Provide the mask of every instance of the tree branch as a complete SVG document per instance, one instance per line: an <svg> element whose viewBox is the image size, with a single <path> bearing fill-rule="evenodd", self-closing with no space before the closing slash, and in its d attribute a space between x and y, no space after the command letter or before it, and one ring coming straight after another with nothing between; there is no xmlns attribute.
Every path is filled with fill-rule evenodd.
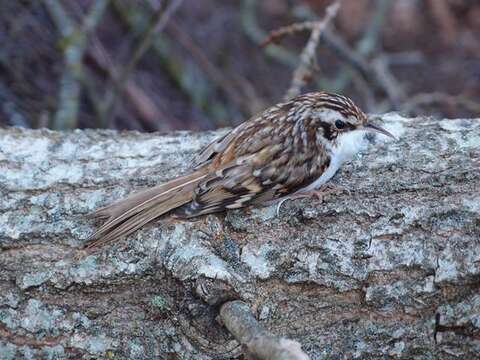
<svg viewBox="0 0 480 360"><path fill-rule="evenodd" d="M321 35L325 30L329 24L336 15L341 4L337 1L331 5L326 10L326 14L323 20L314 23L310 38L300 56L300 63L294 72L291 84L284 97L285 101L300 94L302 88L312 76L316 49ZM301 26L296 27L303 30Z"/></svg>
<svg viewBox="0 0 480 360"><path fill-rule="evenodd" d="M150 47L154 38L158 33L162 32L173 14L175 13L183 2L183 0L172 0L168 2L165 0L156 12L141 39L135 48L132 52L133 54L125 67L119 71L118 78L113 79L113 83L112 90L107 93L104 100L104 118L111 119L115 111L115 107L117 99L124 89L127 81L131 73L144 54Z"/></svg>
<svg viewBox="0 0 480 360"><path fill-rule="evenodd" d="M383 126L399 138L398 142L377 135L358 159L343 165L333 181L351 190L351 194L333 195L320 205L316 201L303 200L287 203L278 217L273 206L233 210L185 221L166 217L154 222L116 245L79 259L74 256L95 227L84 215L141 188L157 185L187 172L188 161L202 147L226 131L198 133L178 132L163 135L103 130L59 132L13 128L0 129L0 195L0 353L12 359L27 353L33 358L143 358L176 357L183 359L225 358L241 343L250 355L262 356L283 351L297 353L299 346L279 337L298 340L311 358L333 357L360 358L415 358L420 348L424 357L450 360L452 351L467 359L478 357L479 267L480 120L476 119L434 119L427 117L408 118L392 113L378 117ZM220 315L225 327L214 320Z"/></svg>
<svg viewBox="0 0 480 360"><path fill-rule="evenodd" d="M65 10L62 5L58 0L44 0L44 3L49 13L56 25L62 37L65 66L60 82L60 90L57 104L58 108L51 124L53 129L61 130L72 129L76 127L77 121L83 73L83 59L89 33L94 30L101 18L110 0L99 0L94 2L90 11L85 17L81 26L77 26Z"/></svg>
<svg viewBox="0 0 480 360"><path fill-rule="evenodd" d="M262 360L274 359L279 360L308 360L309 358L301 349L300 343L292 340L276 336L262 327L255 319L252 314L248 305L241 301L232 301L224 304L220 310L220 320L240 344L244 346L247 356L257 359Z"/></svg>

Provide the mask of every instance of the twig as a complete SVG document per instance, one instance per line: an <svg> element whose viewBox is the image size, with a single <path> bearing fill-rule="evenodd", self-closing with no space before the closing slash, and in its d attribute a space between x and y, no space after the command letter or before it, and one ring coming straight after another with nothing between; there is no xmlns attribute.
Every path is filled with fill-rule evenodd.
<svg viewBox="0 0 480 360"><path fill-rule="evenodd" d="M329 48L330 48L343 60L347 63L338 71L339 75L331 86L331 90L336 91L342 91L352 79L356 85L361 87L361 92L367 97L366 101L371 102L373 93L377 88L385 94L389 103L389 109L394 108L398 108L405 98L402 88L398 82L390 71L388 66L391 62L384 61L388 58L381 55L380 60L368 61L367 58L377 46L381 29L391 4L391 0L376 0L376 10L362 39L359 41L354 49L347 43L335 32L328 28L323 31L321 38ZM297 24L293 27L282 28L272 33L266 41L275 41L287 34L298 31L304 31L312 28L314 21L306 21L303 23ZM312 11L308 16L309 20L315 16ZM349 65L352 69L344 68ZM418 57L414 60L418 61ZM366 86L370 87L368 90Z"/></svg>
<svg viewBox="0 0 480 360"><path fill-rule="evenodd" d="M366 60L354 50L338 35L330 29L326 27L321 36L321 40L324 40L326 45L330 47L341 57L348 62L365 76L369 72L368 68L369 66ZM297 23L271 31L261 44L262 46L266 46L272 43L277 43L287 36L293 35L299 32L312 31L318 22L315 21L306 21L301 23ZM421 62L423 60L421 54L417 52L403 52L390 56L390 63L401 64L409 64Z"/></svg>
<svg viewBox="0 0 480 360"><path fill-rule="evenodd" d="M393 109L398 109L401 105L401 104L405 99L405 94L401 85L390 71L388 59L384 56L378 56L372 61L371 66L373 73L375 82L383 89Z"/></svg>
<svg viewBox="0 0 480 360"><path fill-rule="evenodd" d="M369 62L358 52L354 50L339 36L333 32L327 29L323 34L323 38L327 46L334 50L336 54L356 71L361 75L372 88L376 88L384 92L388 99L391 107L399 108L405 97L401 86L390 71L388 57L384 55L376 58ZM351 73L348 75L353 78L355 75ZM364 93L364 87L362 86L362 93ZM357 85L361 83L354 81Z"/></svg>
<svg viewBox="0 0 480 360"><path fill-rule="evenodd" d="M376 0L375 12L374 13L367 29L364 35L355 47L354 53L358 54L359 57L366 58L377 48L382 27L384 23L391 5L392 0ZM339 78L336 80L335 91L342 91L350 82L352 75L351 70L343 68L339 70Z"/></svg>
<svg viewBox="0 0 480 360"><path fill-rule="evenodd" d="M256 5L259 3L255 0L243 0L242 3L243 3L241 17L243 30L246 35L251 41L260 45L268 37L268 33L258 25ZM292 72L298 65L298 55L294 52L271 42L268 46L265 47L265 54L270 58L292 69ZM331 88L328 84L330 80L326 78L323 78L315 80L316 85L320 88Z"/></svg>
<svg viewBox="0 0 480 360"><path fill-rule="evenodd" d="M220 312L220 319L223 324L239 343L244 346L247 355L256 359L298 360L307 360L310 358L301 349L301 345L297 342L292 340L276 336L265 329L256 321L251 312L249 307L246 303L237 300L228 302L222 305Z"/></svg>
<svg viewBox="0 0 480 360"><path fill-rule="evenodd" d="M80 97L82 79L83 75L83 58L86 46L88 34L95 28L102 16L110 0L99 0L94 3L90 11L85 17L80 28L67 13L61 4L58 0L44 0L45 5L63 39L65 45L63 50L65 63L65 67L60 82L60 90L58 102L58 108L51 125L53 129L61 130L72 129L76 127Z"/></svg>
<svg viewBox="0 0 480 360"><path fill-rule="evenodd" d="M381 35L381 31L385 22L387 18L388 12L391 7L393 0L376 0L376 4L375 6L376 10L370 20L365 34L359 42L357 48L360 54L366 55L370 54L377 49Z"/></svg>
<svg viewBox="0 0 480 360"><path fill-rule="evenodd" d="M291 36L299 32L311 31L318 26L318 21L307 21L300 23L296 23L286 26L282 27L270 32L266 38L259 44L263 47L271 43L277 43L283 38L287 36Z"/></svg>
<svg viewBox="0 0 480 360"><path fill-rule="evenodd" d="M353 49L350 46L342 37L335 32L327 28L322 35L325 45L335 52L336 55L346 62L358 72L363 77L368 81L371 76L371 69L369 64L367 60L361 55Z"/></svg>
<svg viewBox="0 0 480 360"><path fill-rule="evenodd" d="M245 113L249 116L265 108L265 107L255 90L240 76L234 78L226 76L215 65L208 57L200 46L198 46L189 34L180 27L176 21L172 20L169 25L169 29L179 43L191 53L192 57L195 61L206 74L211 81L224 93L229 100ZM231 122L229 126L233 125Z"/></svg>
<svg viewBox="0 0 480 360"><path fill-rule="evenodd" d="M61 33L62 37L66 38L71 37L76 28L75 24L58 0L44 0L44 3L47 9L59 32Z"/></svg>
<svg viewBox="0 0 480 360"><path fill-rule="evenodd" d="M176 52L171 50L172 44L167 32L155 37L151 46L151 50L163 69L166 77L183 93L190 98L190 102L210 116L202 116L198 118L196 122L189 125L199 129L209 129L227 126L227 122L223 121L224 116L219 116L219 113L225 114L227 111L222 102L208 96L210 89L211 83L198 64L194 62L190 62L188 58ZM114 13L123 24L134 34L143 34L147 25L137 20L145 17L144 12L138 7L133 7L129 6L123 1L118 0L113 2L113 9ZM193 71L198 77L195 82L191 82L191 74ZM149 2L152 9L158 1L150 0Z"/></svg>
<svg viewBox="0 0 480 360"><path fill-rule="evenodd" d="M125 87L126 82L134 68L145 52L149 49L154 38L158 33L162 32L173 14L174 14L183 2L183 0L173 0L163 7L164 1L157 11L137 47L133 50L133 54L126 66L121 70L117 79L114 78L113 91L107 93L104 102L104 109L105 117L110 119L115 107L116 100Z"/></svg>
<svg viewBox="0 0 480 360"><path fill-rule="evenodd" d="M323 20L316 22L313 28L309 39L300 57L300 64L294 72L291 84L284 97L285 100L290 99L300 93L302 88L306 83L308 79L312 77L314 61L315 61L315 52L321 35L325 30L329 24L336 15L341 4L337 1L331 5L326 10L326 14ZM298 30L302 28L297 25Z"/></svg>
<svg viewBox="0 0 480 360"><path fill-rule="evenodd" d="M58 0L43 0L65 43L64 54L65 67L60 82L60 89L56 113L51 124L52 129L63 130L75 127L79 104L81 70L81 63L83 55L84 41L83 37L79 36L74 37L76 27L73 21L68 15Z"/></svg>
<svg viewBox="0 0 480 360"><path fill-rule="evenodd" d="M98 0L94 1L89 13L84 19L81 26L83 31L87 35L94 30L101 19L108 5L110 0Z"/></svg>
<svg viewBox="0 0 480 360"><path fill-rule="evenodd" d="M204 70L207 75L215 84L219 88L223 91L232 102L234 104L240 108L243 109L247 108L247 113L254 113L247 106L248 105L241 94L236 91L237 86L218 69L215 66L210 60L203 50L195 43L188 33L183 30L175 21L172 21L169 27L178 42L191 53L192 57L197 61L200 67Z"/></svg>
<svg viewBox="0 0 480 360"><path fill-rule="evenodd" d="M170 117L160 110L153 100L148 95L148 94L131 79L126 81L124 92L138 113L142 123L141 128L144 130L170 130L165 122L159 123L157 119L166 119ZM99 37L93 36L91 41L91 45L88 51L88 56L102 73L108 77L113 79L118 78L118 68L98 38ZM108 123L108 119L104 117L102 105L98 104L95 108L100 108L99 114L101 127L106 127ZM91 98L92 102L98 102L96 98Z"/></svg>
<svg viewBox="0 0 480 360"><path fill-rule="evenodd" d="M258 25L257 16L256 18L258 12L256 7L258 3L256 0L243 0L242 4L241 18L243 30L249 39L254 43L261 44L268 34ZM295 53L277 45L272 44L265 49L266 55L284 65L293 68L297 65L297 57Z"/></svg>

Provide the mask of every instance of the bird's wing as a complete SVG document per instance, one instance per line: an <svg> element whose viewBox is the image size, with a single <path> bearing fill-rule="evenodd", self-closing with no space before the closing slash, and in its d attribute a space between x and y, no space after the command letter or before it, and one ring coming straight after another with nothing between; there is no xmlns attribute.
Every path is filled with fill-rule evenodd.
<svg viewBox="0 0 480 360"><path fill-rule="evenodd" d="M253 135L259 138L258 134L258 130L269 123L274 119L278 120L286 117L292 105L292 102L288 102L279 104L262 113L256 115L252 117L247 121L239 125L224 135L216 139L200 151L198 155L195 156L192 162L193 169L196 170L207 165L211 164L214 159L224 153L232 143L239 143L238 140L242 135L249 134Z"/></svg>
<svg viewBox="0 0 480 360"><path fill-rule="evenodd" d="M248 122L246 122L233 129L223 136L216 139L200 151L194 158L192 162L192 169L196 170L211 163L212 159L225 150L230 143L234 140L240 131L248 125Z"/></svg>
<svg viewBox="0 0 480 360"><path fill-rule="evenodd" d="M307 186L319 178L328 166L330 158L324 147L311 138L305 145L296 143L298 136L282 133L282 128L270 132L262 124L258 129L254 129L231 142L224 151L211 161L211 172L196 185L192 202L177 210L177 215L181 217L192 217L200 215L264 202L280 198L293 193ZM286 133L292 124L284 124ZM313 131L311 135L316 136Z"/></svg>

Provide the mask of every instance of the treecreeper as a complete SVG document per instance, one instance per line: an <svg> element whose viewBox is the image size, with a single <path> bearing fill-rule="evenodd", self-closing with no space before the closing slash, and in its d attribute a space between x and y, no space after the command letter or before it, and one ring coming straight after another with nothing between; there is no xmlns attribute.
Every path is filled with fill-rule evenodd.
<svg viewBox="0 0 480 360"><path fill-rule="evenodd" d="M346 160L350 160L360 151L366 131L375 131L394 138L388 131L369 122L366 115L348 97L324 92L314 92L301 95L282 103L277 104L254 116L204 148L195 158L192 172L157 186L135 193L124 199L97 210L90 216L106 220L89 239L84 247L91 248L112 242L139 229L146 224L168 213L179 218L189 218L230 209L235 209L251 205L265 204L307 196L321 196L327 183Z"/></svg>

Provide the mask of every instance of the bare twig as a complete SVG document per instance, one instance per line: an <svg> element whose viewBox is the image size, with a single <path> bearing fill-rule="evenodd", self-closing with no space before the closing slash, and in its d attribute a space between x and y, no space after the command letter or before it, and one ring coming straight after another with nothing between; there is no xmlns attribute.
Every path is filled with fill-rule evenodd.
<svg viewBox="0 0 480 360"><path fill-rule="evenodd" d="M188 33L183 30L175 21L172 21L169 27L176 40L185 48L190 52L192 56L207 75L219 89L220 88L235 105L242 109L246 109L248 113L253 113L252 109L249 108L244 98L236 89L237 87L232 80L228 78L213 64L205 53L193 40Z"/></svg>
<svg viewBox="0 0 480 360"><path fill-rule="evenodd" d="M113 90L107 93L104 102L104 112L106 118L111 118L111 114L114 113L115 105L117 98L124 89L127 81L131 73L134 69L138 62L144 54L150 47L154 38L158 33L162 32L173 14L174 14L183 2L183 0L171 0L167 5L163 5L166 1L162 2L162 4L156 12L149 26L143 35L141 40L133 51L133 54L126 66L121 70L117 79L114 79Z"/></svg>
<svg viewBox="0 0 480 360"><path fill-rule="evenodd" d="M405 94L401 85L390 71L388 59L384 56L377 56L372 62L371 66L376 84L380 85L380 88L382 88L387 96L391 105L394 109L398 109L403 101L405 100Z"/></svg>
<svg viewBox="0 0 480 360"><path fill-rule="evenodd" d="M101 19L106 9L109 4L109 0L98 0L94 1L89 12L86 17L85 17L81 26L84 33L89 34L94 30Z"/></svg>
<svg viewBox="0 0 480 360"><path fill-rule="evenodd" d="M259 25L257 19L257 14L258 12L256 7L258 3L256 0L242 0L243 6L242 4L241 18L243 30L248 38L254 43L261 44L267 36L267 34ZM266 55L284 65L293 68L297 65L297 57L295 53L275 44L270 44L265 50Z"/></svg>
<svg viewBox="0 0 480 360"><path fill-rule="evenodd" d="M64 50L65 66L60 82L60 90L57 107L58 108L51 124L53 129L66 129L75 127L78 110L78 106L80 90L81 65L83 55L84 41L82 37L74 37L76 27L73 21L66 12L60 2L56 0L44 0L47 9L62 37L66 43Z"/></svg>
<svg viewBox="0 0 480 360"><path fill-rule="evenodd" d="M276 336L265 329L256 321L246 303L237 300L228 302L222 305L220 312L220 320L228 330L235 338L245 348L248 358L252 357L256 359L300 360L307 360L310 358L302 351L301 346L298 342L288 339Z"/></svg>
<svg viewBox="0 0 480 360"><path fill-rule="evenodd" d="M179 43L191 53L192 57L195 61L201 67L208 77L226 96L229 100L245 113L249 115L253 114L261 110L265 107L261 100L254 89L248 87L245 80L239 76L235 78L229 77L222 73L208 57L200 46L197 45L189 34L180 27L175 21L171 21L169 25L169 29ZM230 123L229 125L234 125Z"/></svg>
<svg viewBox="0 0 480 360"><path fill-rule="evenodd" d="M188 97L195 106L205 111L205 113L212 116L201 117L194 123L189 125L199 129L208 129L227 126L227 122L222 119L227 117L219 116L219 112L225 114L227 111L223 103L219 100L209 97L211 82L196 62L190 62L188 58L175 51L171 51L171 40L166 32L158 36L152 41L151 50L164 69L165 76L169 77L171 82L183 93ZM129 6L123 1L118 0L113 2L113 10L118 19L134 34L143 34L147 25L137 20L146 17L142 8ZM158 1L152 0L148 1L152 9L156 9ZM191 82L192 72L197 76L195 82Z"/></svg>
<svg viewBox="0 0 480 360"><path fill-rule="evenodd" d="M357 45L357 49L359 53L365 55L365 56L370 54L378 48L382 29L385 22L387 18L388 12L391 7L393 0L375 0L375 10L370 20L365 34L362 38Z"/></svg>
<svg viewBox="0 0 480 360"><path fill-rule="evenodd" d="M367 60L361 55L353 49L351 47L342 37L335 32L330 29L326 29L322 35L322 40L324 40L326 46L335 52L338 57L339 57L352 67L363 77L368 80L371 75L371 69L369 64Z"/></svg>
<svg viewBox="0 0 480 360"><path fill-rule="evenodd" d="M331 5L326 10L326 14L323 20L319 21L314 25L309 39L300 57L300 64L294 72L291 84L284 97L285 100L290 99L300 93L302 88L312 76L315 57L315 52L321 35L325 30L329 24L336 15L341 4L337 1ZM297 25L298 30L302 28Z"/></svg>
<svg viewBox="0 0 480 360"><path fill-rule="evenodd" d="M329 47L356 72L360 74L366 81L366 85L371 87L370 92L373 92L374 88L381 90L387 97L391 106L398 109L405 98L402 88L389 69L390 62L387 56L379 56L368 62L365 57L360 54L360 52L353 49L339 36L335 32L327 30L324 32L323 37L325 44ZM348 76L354 78L356 74L352 73ZM357 80L353 80L357 85L361 84ZM363 94L364 87L361 85Z"/></svg>
<svg viewBox="0 0 480 360"><path fill-rule="evenodd" d="M283 38L287 36L291 36L299 32L311 31L318 26L318 21L307 21L300 23L296 23L286 26L282 27L270 32L266 38L262 41L261 46L265 46L271 43L277 43Z"/></svg>
<svg viewBox="0 0 480 360"><path fill-rule="evenodd" d="M392 98L391 95L382 83L383 79L383 74L377 74L373 66L366 60L378 46L380 36L382 27L385 21L392 2L392 0L376 0L375 11L367 29L363 37L352 50L342 51L350 47L339 37L332 41L326 38L326 43L331 47L337 47L336 52L341 55L347 62L346 66L353 66L353 70L362 72L362 77L369 73L371 74L365 78L369 81L368 82L374 84L385 92L392 108L396 108L400 105L396 98ZM350 82L353 75L352 70L347 68L339 69L339 75L335 83L335 91L342 91ZM326 35L331 40L334 36L333 32ZM379 69L385 72L388 72L388 68Z"/></svg>
<svg viewBox="0 0 480 360"><path fill-rule="evenodd" d="M44 3L49 13L56 25L63 39L65 67L60 82L60 90L58 102L58 108L52 122L52 128L60 130L71 129L76 127L83 73L83 58L89 33L95 28L102 16L110 0L99 0L95 2L89 12L85 17L81 26L78 26L65 10L62 5L58 0L44 0Z"/></svg>
<svg viewBox="0 0 480 360"><path fill-rule="evenodd" d="M44 0L44 3L50 15L58 30L64 38L71 37L76 27L74 22L67 13L63 7L63 5L57 0Z"/></svg>
<svg viewBox="0 0 480 360"><path fill-rule="evenodd" d="M354 49L346 42L332 29L327 28L322 33L321 38L329 48L331 48L340 58L346 62L336 79L330 87L334 91L342 91L352 79L356 85L360 86L362 94L366 96L366 101L370 103L369 107L374 106L372 94L377 90L382 91L387 97L390 109L399 107L405 97L401 86L390 71L389 66L391 62L389 57L383 55L373 61L369 61L368 57L378 46L380 31L386 17L391 4L391 0L376 0L376 5L374 14L364 35ZM265 41L267 43L276 41L287 35L300 31L311 30L316 21L305 21L305 22L279 29L271 33ZM311 11L307 17L310 20L316 15ZM371 110L377 111L379 106L375 105ZM418 55L414 60L419 62ZM347 66L351 67L351 69L345 68ZM412 61L411 57L408 61Z"/></svg>
<svg viewBox="0 0 480 360"><path fill-rule="evenodd" d="M142 88L137 85L132 79L126 81L124 92L138 113L142 123L141 128L144 130L168 130L166 122L159 123L158 119L163 119L172 118L161 111L155 103ZM97 68L105 75L110 78L115 79L119 77L118 72L118 68L98 38L94 35L91 42L92 44L89 49L88 54L89 58L92 59ZM108 119L104 117L102 105L98 104L100 108L99 114L101 127L106 127L108 123ZM98 99L91 98L92 102L98 102Z"/></svg>

